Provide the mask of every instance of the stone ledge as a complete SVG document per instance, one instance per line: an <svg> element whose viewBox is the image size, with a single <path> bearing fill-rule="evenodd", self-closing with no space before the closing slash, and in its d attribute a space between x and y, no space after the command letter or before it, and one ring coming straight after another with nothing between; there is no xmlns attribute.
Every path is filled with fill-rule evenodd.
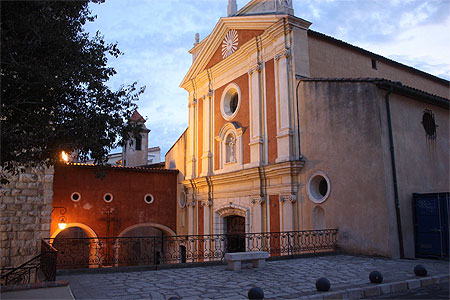
<svg viewBox="0 0 450 300"><path fill-rule="evenodd" d="M19 291L33 289L45 288L58 287L67 286L69 285L69 281L65 280L58 280L60 281L39 282L29 284L17 285L5 286L1 286L1 293L15 291Z"/></svg>

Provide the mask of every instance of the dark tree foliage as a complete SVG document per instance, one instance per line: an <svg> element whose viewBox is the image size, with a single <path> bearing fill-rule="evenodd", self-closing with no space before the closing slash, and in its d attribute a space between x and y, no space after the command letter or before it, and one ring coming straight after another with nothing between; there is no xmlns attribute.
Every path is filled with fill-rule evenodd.
<svg viewBox="0 0 450 300"><path fill-rule="evenodd" d="M81 157L89 156L100 162L104 161L109 150L137 131L136 124L126 122L136 107L135 102L144 89L136 87L136 82L129 86L124 86L113 92L106 84L107 80L116 73L114 69L107 66L108 57L118 57L121 53L115 44L107 44L98 32L93 38L83 31L83 24L95 20L88 8L89 1L1 1L1 165L5 169L14 169L16 165L34 166L44 164L54 164L58 159L58 154L63 150L70 152L77 150ZM101 0L93 0L93 2L104 2Z"/></svg>

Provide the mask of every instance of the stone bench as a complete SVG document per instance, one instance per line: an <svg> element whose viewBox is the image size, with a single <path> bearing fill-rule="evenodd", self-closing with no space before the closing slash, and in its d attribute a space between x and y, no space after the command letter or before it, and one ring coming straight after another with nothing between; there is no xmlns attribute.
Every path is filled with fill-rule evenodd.
<svg viewBox="0 0 450 300"><path fill-rule="evenodd" d="M225 258L228 264L227 269L236 271L240 271L241 269L241 261L246 260L252 260L253 264L253 267L259 268L265 266L265 259L269 258L269 253L264 251L252 251L250 252L243 252L227 253L225 254Z"/></svg>

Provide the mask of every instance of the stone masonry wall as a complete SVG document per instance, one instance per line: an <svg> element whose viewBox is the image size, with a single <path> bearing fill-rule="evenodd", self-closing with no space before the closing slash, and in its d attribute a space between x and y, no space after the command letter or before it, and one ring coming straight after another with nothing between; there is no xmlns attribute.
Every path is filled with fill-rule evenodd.
<svg viewBox="0 0 450 300"><path fill-rule="evenodd" d="M0 231L1 235L0 246L0 267L16 267L40 253L41 238L50 238L51 213L52 209L53 185L54 172L53 168L29 168L16 176L9 176L9 184L3 185L0 189Z"/></svg>

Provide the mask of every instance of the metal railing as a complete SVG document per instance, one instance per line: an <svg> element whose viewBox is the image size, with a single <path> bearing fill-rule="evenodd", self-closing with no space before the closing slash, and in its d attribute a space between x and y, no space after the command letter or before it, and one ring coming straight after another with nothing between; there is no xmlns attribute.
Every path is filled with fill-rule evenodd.
<svg viewBox="0 0 450 300"><path fill-rule="evenodd" d="M27 284L39 281L55 281L56 275L57 250L50 245L47 241L42 240L41 247L41 254L38 255L17 267L13 268L1 268L1 285Z"/></svg>
<svg viewBox="0 0 450 300"><path fill-rule="evenodd" d="M58 251L57 268L79 268L112 267L142 265L169 264L192 262L223 261L226 252L261 251L267 251L272 256L286 256L336 250L337 246L337 229L319 230L234 234L193 235L173 236L129 237L70 238L61 238L47 239Z"/></svg>

